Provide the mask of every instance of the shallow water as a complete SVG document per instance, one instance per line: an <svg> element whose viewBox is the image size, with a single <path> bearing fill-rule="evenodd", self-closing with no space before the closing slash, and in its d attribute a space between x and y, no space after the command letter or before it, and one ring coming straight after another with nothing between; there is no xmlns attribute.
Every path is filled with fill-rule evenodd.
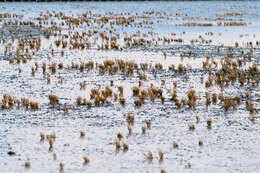
<svg viewBox="0 0 260 173"><path fill-rule="evenodd" d="M242 57L241 51L249 52L250 48L246 42L252 41L254 46L252 60L246 64L245 68L255 63L260 67L260 47L255 44L260 38L260 1L240 1L220 2L216 1L190 2L184 2L64 2L42 3L0 3L1 13L24 14L23 20L31 20L41 12L52 11L62 11L66 14L76 16L90 10L95 14L104 14L109 11L119 14L125 12L133 14L145 11L167 12L169 16L161 19L150 28L122 27L115 26L121 35L125 32L130 35L138 30L142 32L151 31L162 37L168 37L172 32L176 33L175 38L183 37L185 43L162 44L147 46L137 46L123 47L121 51L117 50L100 50L97 45L85 50L64 50L64 57L61 57L60 48L56 49L52 56L49 46L56 38L46 39L42 38L41 49L25 64L10 64L9 59L15 56L15 48L10 56L4 54L4 43L0 47L0 97L7 93L17 98L28 98L38 102L40 106L39 110L34 111L14 108L6 110L0 109L0 172L6 173L11 172L46 172L50 173L59 172L59 162L64 163L64 172L126 172L160 172L161 167L168 172L260 172L260 129L259 114L256 114L255 121L250 121L249 113L245 105L245 92L250 90L250 97L256 108L260 108L260 93L259 86L246 85L242 87L237 83L226 88L223 92L224 96L242 95L241 102L237 109L226 112L222 109L220 104L211 105L207 110L205 104L205 92L216 93L221 93L220 87L214 86L206 90L200 82L202 77L206 81L208 74L201 67L207 56L213 57L216 62L220 63L229 52L228 46L233 45L237 41L240 46L233 49L234 58ZM96 63L101 63L107 59L115 60L122 59L139 63L150 63L154 65L159 62L163 65L163 70L157 71L156 78L150 69L146 72L147 79L141 88L148 88L152 82L156 87L161 87L161 79L166 79L166 85L162 86L165 99L164 105L158 98L153 102L149 99L138 109L133 102L137 99L132 97L132 87L138 85L139 78L136 70L133 76L128 76L122 73L100 75L98 69L81 72L77 69L65 68L73 62L78 63L92 60ZM123 85L126 103L123 107L118 101L89 109L85 106L76 107L76 97L81 96L90 100L89 92L93 88L104 87L110 84L110 80L114 81L113 91L117 92L117 85ZM240 19L249 24L245 26L216 26L216 21L212 21L213 27L183 26L175 26L188 21L183 17L188 16L213 19L218 14L223 14L227 12L246 13L242 15L229 17L235 20ZM172 90L174 81L177 81L178 98L186 97L187 92L190 88L194 89L199 97L196 109L181 108L177 110L165 88ZM47 66L52 62L63 62L64 68L51 75L51 83L47 84L41 69L42 62L46 62ZM121 150L117 152L114 145L108 145L114 141L119 130L123 133L123 140L129 145L129 149L126 153ZM57 133L53 152L48 152L49 146L48 141L40 142L40 134L41 130L46 134ZM181 64L190 65L192 69L183 74L168 71L168 66L172 64L176 65ZM129 112L135 116L132 135L127 137L128 132L125 115ZM55 109L51 108L48 97L50 93L58 95L60 102ZM212 44L190 44L190 39L197 39L200 35L205 39L212 39ZM152 128L142 135L142 127L147 120L151 120ZM200 116L200 123L196 124L196 131L189 131L188 124L196 122L196 115ZM2 21L0 27L4 33L0 38L8 38L8 32ZM150 163L146 158L147 150L151 150L155 159ZM37 61L40 69L32 77L31 69ZM75 105L75 109L70 109L66 115L62 110L65 104L70 108L71 103ZM164 161L159 163L158 148L164 152ZM212 129L208 130L206 121L208 117L212 118ZM84 156L90 157L90 164L82 166ZM181 58L181 54L192 49L192 55ZM80 90L80 84L84 80L87 84L86 90ZM86 25L75 29L80 32L89 29ZM31 167L26 169L23 164L30 159ZM42 36L42 31L34 30L35 37ZM80 130L86 131L86 136L80 139ZM179 148L173 148L173 140L179 144ZM9 156L7 151L15 151L15 156ZM57 161L52 160L54 151L57 155ZM27 36L23 33L14 40ZM204 34L208 32L214 32L212 36ZM199 140L203 141L203 146L198 145ZM167 52L167 57L163 57L163 52ZM191 167L187 169L187 163L191 163ZM200 18L201 23L208 21ZM65 79L63 83L59 82L61 78ZM155 16L152 20L157 21ZM48 68L46 72L51 73ZM180 18L176 13L181 14ZM185 76L189 77L186 81ZM221 50L217 51L220 46Z"/></svg>

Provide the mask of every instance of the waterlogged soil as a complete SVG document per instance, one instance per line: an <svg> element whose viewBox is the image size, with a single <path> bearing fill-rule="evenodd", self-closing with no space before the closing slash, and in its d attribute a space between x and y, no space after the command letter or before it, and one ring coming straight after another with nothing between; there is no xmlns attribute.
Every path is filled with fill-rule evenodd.
<svg viewBox="0 0 260 173"><path fill-rule="evenodd" d="M34 17L49 11L63 12L64 14L77 16L91 10L92 16L113 12L117 14L123 13L132 14L143 11L153 11L163 14L153 18L155 22L146 28L114 26L120 35L120 49L101 49L101 38L95 42L94 38L88 38L93 47L81 49L63 49L65 55L61 55L62 48L56 48L54 41L62 37L51 35L49 39L45 38L43 32L48 26L44 26L40 29L32 28L31 36L27 26L17 26L3 25L8 19L3 19L0 23L1 32L0 61L0 94L1 100L7 94L19 99L26 98L39 103L39 109L33 110L16 106L6 109L0 108L0 173L37 172L51 173L60 172L70 173L79 172L129 173L134 172L159 172L163 170L167 172L260 172L260 121L258 112L260 107L260 87L246 82L242 87L238 80L232 85L231 83L223 89L216 85L206 88L205 83L211 74L202 67L208 56L209 62L213 60L219 65L212 70L213 77L220 69L226 56L232 56L232 61L243 58L245 53L252 51L252 57L243 61L244 65L240 70L246 70L254 64L259 70L260 48L256 43L260 38L259 28L260 24L260 2L255 1L215 2L96 2L36 3L0 3L1 13L20 14L24 15L21 20L35 20ZM104 90L109 85L113 92L119 94L118 86L123 86L124 90L125 105L120 104L119 98L108 98L108 102L98 106L93 103L91 108L85 105L77 105L76 99L80 96L91 101L90 94L92 88ZM139 108L134 104L138 97L133 97L132 87L139 85L141 63L147 63L146 80L142 80L140 90L150 88L152 85L163 90L162 94L165 98L164 105L158 97L154 100L147 98ZM134 45L126 46L123 37L125 31L130 35L139 31L143 33L153 32L157 34L150 38L160 37L182 38L184 42L167 44L159 41L150 45ZM18 39L29 37L36 39L41 36L41 45L39 49L26 63L10 63L10 58L16 58ZM123 72L100 74L98 65L107 60L115 61L121 59L138 64L138 68L134 68L133 75L128 75ZM227 112L223 108L223 103L212 104L206 108L206 96L205 92L218 94L222 93L225 97L239 95L241 99L236 108L230 108ZM197 97L195 109L185 105L179 110L171 99L175 81L178 99L187 98L187 92L191 89L195 90ZM246 22L247 26L218 26L214 19L220 14L229 13L239 13L240 15L231 16L234 20ZM185 17L196 17L200 17L197 22L213 21L214 26L210 27L192 26L178 26L187 22ZM94 61L94 67L91 71L86 69L82 72L71 64ZM64 25L61 33L80 32L90 29L93 25L76 27L72 29ZM55 133L56 137L53 146L53 150L48 149L50 145L47 139L41 141L40 131L46 135ZM120 141L128 144L128 150L116 149L115 142L119 131L124 135ZM129 134L126 117L129 111L135 118L131 134ZM59 98L59 102L54 109L50 104L48 94L56 94ZM177 68L180 63L187 67L185 72L170 71L169 66L173 64ZM63 63L63 69L57 69L54 74L48 67L51 63ZM254 104L255 112L251 113L247 108L246 102L249 98ZM10 28L22 29L13 39L9 33ZM151 120L151 128L144 134L142 130L148 120ZM9 53L5 54L6 44L14 44ZM47 75L43 75L42 64L47 63ZM162 69L153 71L153 67L158 63L162 64ZM83 164L85 155L91 160L88 164ZM147 159L149 150L154 155L152 160ZM158 149L163 152L163 160L159 159ZM211 129L206 123L210 117L212 121ZM80 83L85 81L86 85L85 89L80 88ZM36 68L35 61L39 66L32 76L32 68ZM80 130L85 131L85 137L80 137ZM188 129L191 124L195 125L195 130ZM259 71L254 77L260 80ZM176 149L173 145L173 141L179 145ZM64 169L60 170L60 163L64 164ZM64 112L64 107L68 107L68 113ZM31 166L24 166L28 160ZM190 40L200 40L194 44ZM211 40L210 44L201 40ZM196 117L200 116L200 121L196 122ZM215 33L212 35L204 34L209 32ZM203 141L203 145L199 145L199 140ZM50 43L54 49L53 53L50 47ZM50 83L46 80L49 74ZM54 18L58 22L63 20ZM170 33L177 33L173 37ZM237 41L239 46L234 47ZM15 152L12 156L9 152ZM246 91L250 93L247 97Z"/></svg>

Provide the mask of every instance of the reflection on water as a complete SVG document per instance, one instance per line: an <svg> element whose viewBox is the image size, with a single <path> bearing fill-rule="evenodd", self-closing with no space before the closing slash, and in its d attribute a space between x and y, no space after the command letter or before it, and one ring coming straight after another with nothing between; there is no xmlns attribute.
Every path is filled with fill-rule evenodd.
<svg viewBox="0 0 260 173"><path fill-rule="evenodd" d="M246 91L250 91L250 100L254 101L254 106L259 110L259 85L253 87L248 83L242 88L238 82L225 88L222 95L229 96L241 95L241 104L225 113L221 104L213 104L207 109L205 105L205 92L221 94L221 88L216 86L206 89L204 84L210 74L201 67L207 56L212 57L218 65L212 72L220 69L225 56L232 52L234 59L243 58L242 52L250 52L249 42L252 41L254 47L251 61L247 60L245 65L238 70L244 70L256 63L259 70L260 50L255 41L260 40L259 28L260 24L260 1L233 1L227 2L209 1L193 2L179 1L177 2L90 2L0 3L0 14L7 13L25 15L21 20L28 21L49 11L57 13L61 11L66 15L76 17L86 13L92 17L98 18L99 14L113 16L121 15L128 16L136 16L136 21L132 25L124 26L114 25L113 27L120 36L119 42L122 50L101 50L101 38L95 39L95 35L84 41L91 43L92 47L84 50L64 48L64 57L61 56L61 48L56 48L52 54L50 44L55 45L54 41L63 37L51 35L49 40L43 36L45 30L50 24L43 25L42 29L32 28L33 38L37 39L41 35L41 47L27 63L13 64L9 63L10 58L15 58L17 51L15 47L11 48L10 54L5 55L5 46L12 43L11 39L10 30L20 30L12 42L17 45L17 39L30 37L30 28L26 26L3 25L11 18L2 18L1 22L0 69L0 97L7 93L17 98L28 98L39 103L39 109L35 111L15 107L6 110L0 109L0 172L59 172L61 161L64 165L64 172L159 172L162 168L169 172L258 172L260 168L260 142L258 113L254 121L250 120L249 112L246 108ZM139 65L144 62L153 67L159 62L164 68L155 72L152 67L148 69L141 89L149 88L152 83L155 87L162 88L165 101L162 105L160 99L147 99L139 109L134 105L137 98L133 96L132 88L139 85L141 69L135 69L133 75L127 75L122 71L113 75L105 74L101 75L97 66L107 59L115 61L121 59L129 62L133 61ZM125 106L121 105L119 100L108 99L108 102L100 106L93 105L89 110L87 105L77 106L76 99L80 96L89 100L91 89L101 86L102 90L111 84L110 80L114 81L111 87L114 93L118 93L118 86L122 85L124 89ZM178 99L186 98L189 89L194 89L199 98L196 109L181 108L177 109L175 103L170 100L174 82L177 82ZM152 40L151 45L125 45L124 35L135 35L135 39L143 37ZM93 21L92 25L81 25L72 29L65 24L61 33L77 32L81 33L101 26ZM122 132L123 136L121 143L126 142L129 147L126 153L122 149L116 152L116 147L113 143L117 137L118 132ZM80 72L80 69L70 67L77 63L94 61L94 70ZM40 141L40 131L50 135L55 132L56 136L52 152L49 151L49 140ZM181 62L188 70L184 73L171 72L168 67L174 63L176 69ZM59 98L59 103L56 108L52 108L49 103L48 94L56 94ZM126 116L128 112L135 116L135 122L130 136ZM219 22L244 22L247 26L218 26ZM64 68L58 70L52 75L49 66L54 61L57 65L63 63ZM187 23L212 23L211 27L191 26L178 26ZM183 43L173 42L169 44L162 41L165 36L174 39L183 38ZM45 61L47 65L47 72L50 76L50 84L47 83L47 76L42 75L42 67ZM195 125L195 131L189 130L189 125L196 123L196 116L200 116L200 122ZM139 27L137 23L144 22L144 16L149 16L149 24ZM158 148L164 153L164 162L159 162ZM148 149L152 152L153 158L152 162L147 161ZM151 120L151 129L144 130L147 120ZM210 116L212 120L212 129L207 128L207 121ZM61 26L62 19L53 18L51 20ZM32 68L36 67L35 62L40 66L32 76ZM88 164L83 164L85 155L91 160ZM82 91L80 83L86 81L86 88ZM236 42L240 43L238 47L231 50L228 46L234 46ZM23 165L28 159L30 163L30 169ZM85 137L80 137L80 130L85 131ZM177 143L179 147L173 147L173 140ZM14 151L15 155L8 155L8 151ZM69 113L63 113L66 105ZM202 146L198 145L200 140L204 141ZM165 80L164 86L161 79ZM259 79L259 73L255 76Z"/></svg>

